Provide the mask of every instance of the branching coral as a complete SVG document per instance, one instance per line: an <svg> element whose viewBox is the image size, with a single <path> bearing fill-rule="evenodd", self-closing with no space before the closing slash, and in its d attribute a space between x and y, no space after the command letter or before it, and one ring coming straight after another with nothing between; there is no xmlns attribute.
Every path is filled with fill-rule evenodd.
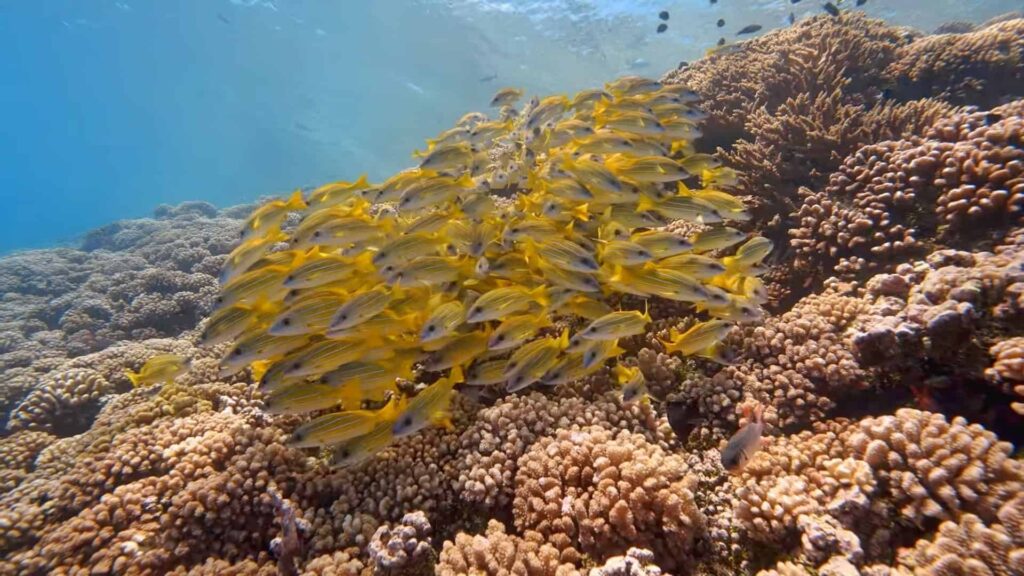
<svg viewBox="0 0 1024 576"><path fill-rule="evenodd" d="M453 541L446 541L442 549L436 573L440 576L454 576L460 574L484 574L490 576L498 576L504 574L520 574L526 576L576 576L580 574L572 562L562 561L560 550L545 542L545 537L536 532L527 532L523 537L507 534L503 525L495 520L489 520L485 534L472 535L460 532Z"/></svg>
<svg viewBox="0 0 1024 576"><path fill-rule="evenodd" d="M521 458L516 480L516 496L513 506L517 527L521 530L536 530L559 548L575 547L584 552L596 554L621 553L634 545L653 549L661 564L671 568L689 563L693 539L704 531L704 517L694 503L695 480L682 457L668 454L639 435L622 432L616 435L602 428L592 427L579 430L559 430L556 436L542 439Z"/></svg>
<svg viewBox="0 0 1024 576"><path fill-rule="evenodd" d="M965 247L980 239L994 239L1024 220L1024 104L1020 101L985 112L960 114L938 121L922 138L868 145L847 159L819 194L803 189L804 203L796 213L801 225L790 232L798 254L797 269L835 271L852 277L922 254L933 242Z"/></svg>
<svg viewBox="0 0 1024 576"><path fill-rule="evenodd" d="M1021 65L1024 55L1024 19L1011 19L1003 22L996 22L962 34L939 34L923 37L908 45L900 47L894 60L887 66L885 74L894 79L900 93L914 97L936 96L950 102L986 106L995 105L1009 96L1024 96L1024 69Z"/></svg>

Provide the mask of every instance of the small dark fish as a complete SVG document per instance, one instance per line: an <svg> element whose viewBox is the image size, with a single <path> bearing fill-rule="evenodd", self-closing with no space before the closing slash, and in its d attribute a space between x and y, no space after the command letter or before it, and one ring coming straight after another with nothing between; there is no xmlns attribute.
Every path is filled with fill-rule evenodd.
<svg viewBox="0 0 1024 576"><path fill-rule="evenodd" d="M715 5L713 4L717 4L717 0L710 0L710 4Z"/></svg>
<svg viewBox="0 0 1024 576"><path fill-rule="evenodd" d="M746 34L750 34L755 33L759 31L763 28L761 25L753 24L744 27L736 33L737 36Z"/></svg>
<svg viewBox="0 0 1024 576"><path fill-rule="evenodd" d="M497 79L498 75L497 74L494 74L486 76L480 78L479 81L482 82L490 82L496 79Z"/></svg>
<svg viewBox="0 0 1024 576"><path fill-rule="evenodd" d="M831 2L827 2L822 8L829 14L834 17L838 17L840 14L840 10Z"/></svg>
<svg viewBox="0 0 1024 576"><path fill-rule="evenodd" d="M791 13L790 11L788 20L791 25L795 23L796 17L795 19L795 15L792 11Z"/></svg>
<svg viewBox="0 0 1024 576"><path fill-rule="evenodd" d="M658 15L661 20L665 21L669 20L670 15L668 11L664 10L663 10Z"/></svg>
<svg viewBox="0 0 1024 576"><path fill-rule="evenodd" d="M668 25L664 23L660 23L662 24L659 24L656 30L658 34L665 32L667 29Z"/></svg>
<svg viewBox="0 0 1024 576"><path fill-rule="evenodd" d="M1003 116L997 113L991 112L985 115L985 120L987 125L991 125L996 123L1002 120Z"/></svg>
<svg viewBox="0 0 1024 576"><path fill-rule="evenodd" d="M800 2L800 0L790 0L792 4L796 4Z"/></svg>
<svg viewBox="0 0 1024 576"><path fill-rule="evenodd" d="M217 13L217 18L222 22L226 24L231 24L231 21L225 16L221 13Z"/></svg>
<svg viewBox="0 0 1024 576"><path fill-rule="evenodd" d="M718 28L724 27L725 23L725 20L723 19L719 19L716 24Z"/></svg>
<svg viewBox="0 0 1024 576"><path fill-rule="evenodd" d="M858 6L858 7L863 5L868 1L866 0L856 0L856 6Z"/></svg>
<svg viewBox="0 0 1024 576"><path fill-rule="evenodd" d="M724 46L726 43L726 39L723 37L719 39L717 43L717 46Z"/></svg>
<svg viewBox="0 0 1024 576"><path fill-rule="evenodd" d="M699 412L694 401L684 401L676 399L667 401L665 405L667 421L679 440L682 442L686 442L699 421Z"/></svg>
<svg viewBox="0 0 1024 576"><path fill-rule="evenodd" d="M678 64L677 69L681 69L685 68L689 66L689 62L687 61L682 61Z"/></svg>

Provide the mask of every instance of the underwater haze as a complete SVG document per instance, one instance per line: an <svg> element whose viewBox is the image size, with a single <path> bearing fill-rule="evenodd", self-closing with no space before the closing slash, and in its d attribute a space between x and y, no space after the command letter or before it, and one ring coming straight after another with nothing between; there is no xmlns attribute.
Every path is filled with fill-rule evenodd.
<svg viewBox="0 0 1024 576"><path fill-rule="evenodd" d="M224 207L306 186L366 173L375 181L411 163L409 152L467 111L482 108L499 86L519 86L536 95L572 91L627 73L660 74L702 54L718 40L754 22L768 29L784 26L791 10L799 17L820 13L820 1L698 0L654 2L539 0L527 1L411 0L353 1L273 0L91 1L53 0L0 3L0 158L0 197L5 207L0 236L0 252L72 242L88 229L119 219L149 215L158 204L200 199ZM891 22L930 30L950 19L979 22L1021 6L1020 1L871 0L862 9ZM672 14L666 33L656 34L661 9ZM721 31L714 24L718 17L729 22Z"/></svg>

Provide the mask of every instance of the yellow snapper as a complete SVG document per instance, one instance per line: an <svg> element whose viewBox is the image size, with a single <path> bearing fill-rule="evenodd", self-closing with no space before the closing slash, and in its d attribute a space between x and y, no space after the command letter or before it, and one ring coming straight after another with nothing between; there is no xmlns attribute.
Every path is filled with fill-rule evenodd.
<svg viewBox="0 0 1024 576"><path fill-rule="evenodd" d="M713 258L695 254L678 254L658 261L655 265L661 269L665 269L674 270L695 278L702 279L710 278L725 272L725 266Z"/></svg>
<svg viewBox="0 0 1024 576"><path fill-rule="evenodd" d="M644 375L638 367L626 367L619 364L613 370L616 376L618 383L621 388L623 404L629 405L638 401L647 402L649 394Z"/></svg>
<svg viewBox="0 0 1024 576"><path fill-rule="evenodd" d="M670 341L661 340L667 353L677 352L683 355L692 355L722 340L732 329L734 325L726 321L716 319L698 323L681 334L673 328L670 332Z"/></svg>
<svg viewBox="0 0 1024 576"><path fill-rule="evenodd" d="M624 350L618 346L617 340L587 340L581 350L582 358L582 367L585 369L590 369L598 366L606 360L622 354Z"/></svg>
<svg viewBox="0 0 1024 576"><path fill-rule="evenodd" d="M438 371L455 367L463 366L469 363L476 357L487 349L489 331L473 331L454 337L435 353L424 363L423 368L428 371Z"/></svg>
<svg viewBox="0 0 1024 576"><path fill-rule="evenodd" d="M287 365L284 375L288 377L298 377L322 374L344 364L358 360L369 361L382 359L394 354L393 350L364 340L354 341L322 340L297 350L282 361Z"/></svg>
<svg viewBox="0 0 1024 576"><path fill-rule="evenodd" d="M464 174L458 178L439 176L429 180L425 180L411 186L405 190L399 198L398 208L404 215L444 204L457 198L466 192L474 189L476 185L468 174Z"/></svg>
<svg viewBox="0 0 1024 576"><path fill-rule="evenodd" d="M297 414L336 407L341 403L340 394L336 389L318 384L303 382L297 382L273 391L263 399L265 411L270 414Z"/></svg>
<svg viewBox="0 0 1024 576"><path fill-rule="evenodd" d="M316 418L309 422L298 427L291 435L288 445L293 448L304 448L335 445L369 433L383 420L393 420L397 413L395 409L397 402L393 399L383 407L378 410L351 410L332 413Z"/></svg>
<svg viewBox="0 0 1024 576"><path fill-rule="evenodd" d="M528 238L525 242L525 252L528 260L533 260L538 257L553 266L572 271L587 273L595 272L600 269L600 265L592 254L578 244L563 238L553 237L537 241Z"/></svg>
<svg viewBox="0 0 1024 576"><path fill-rule="evenodd" d="M138 372L133 372L129 370L125 372L134 387L143 387L158 383L170 383L188 371L191 365L191 360L176 354L164 354L150 357Z"/></svg>
<svg viewBox="0 0 1024 576"><path fill-rule="evenodd" d="M666 217L676 220L683 220L696 223L711 224L721 222L723 217L713 206L699 199L683 196L675 196L660 202L655 201L647 197L641 197L637 204L637 211L644 211L651 210Z"/></svg>
<svg viewBox="0 0 1024 576"><path fill-rule="evenodd" d="M760 263L771 251L773 247L773 243L766 238L759 236L755 236L739 247L735 255L726 257L722 260L727 270L734 271L744 271Z"/></svg>
<svg viewBox="0 0 1024 576"><path fill-rule="evenodd" d="M662 89L662 84L658 81L637 76L626 76L610 82L604 86L611 93L617 97L623 97L657 91Z"/></svg>
<svg viewBox="0 0 1024 576"><path fill-rule="evenodd" d="M283 280L290 269L286 266L268 266L247 272L235 278L223 286L220 294L215 300L215 311L237 304L252 303L262 300L274 300L280 298L287 290L283 285Z"/></svg>
<svg viewBox="0 0 1024 576"><path fill-rule="evenodd" d="M459 301L450 301L436 306L425 322L420 333L420 342L429 342L446 336L454 332L456 328L464 322L466 314L465 306Z"/></svg>
<svg viewBox="0 0 1024 576"><path fill-rule="evenodd" d="M646 325L651 322L651 318L646 312L642 313L637 311L616 311L594 320L585 328L581 332L582 337L591 340L617 340L621 338L643 333Z"/></svg>
<svg viewBox="0 0 1024 576"><path fill-rule="evenodd" d="M436 147L424 157L419 166L420 170L446 171L463 169L471 163L472 159L472 154L470 146L464 142L450 144Z"/></svg>
<svg viewBox="0 0 1024 576"><path fill-rule="evenodd" d="M657 258L664 258L687 252L691 250L693 246L691 242L687 239L670 232L658 231L646 231L633 234L630 239L634 243L645 248Z"/></svg>
<svg viewBox="0 0 1024 576"><path fill-rule="evenodd" d="M335 182L324 185L317 188L310 193L309 206L321 209L343 203L353 198L357 197L365 191L369 190L372 186L369 182L366 174L362 174L355 182Z"/></svg>
<svg viewBox="0 0 1024 576"><path fill-rule="evenodd" d="M718 227L705 230L698 233L692 238L693 248L693 252L698 253L727 248L736 244L745 238L746 234L740 231L730 227Z"/></svg>
<svg viewBox="0 0 1024 576"><path fill-rule="evenodd" d="M603 263L619 264L624 265L638 265L651 260L655 257L650 250L640 244L629 241L617 240L606 244L601 251L601 258Z"/></svg>
<svg viewBox="0 0 1024 576"><path fill-rule="evenodd" d="M276 200L265 203L254 211L246 221L240 234L240 239L244 241L254 237L274 227L279 226L289 212L301 210L307 207L300 190L296 190L287 200Z"/></svg>
<svg viewBox="0 0 1024 576"><path fill-rule="evenodd" d="M493 350L503 350L515 347L526 341L542 328L550 325L550 320L544 315L525 315L521 316L512 316L505 319L492 333L488 342L488 349Z"/></svg>
<svg viewBox="0 0 1024 576"><path fill-rule="evenodd" d="M333 470L355 466L367 460L388 446L394 439L392 431L393 422L382 421L367 434L341 444L333 450L330 465Z"/></svg>
<svg viewBox="0 0 1024 576"><path fill-rule="evenodd" d="M614 155L606 160L606 165L619 176L636 182L651 183L661 183L677 181L689 177L688 172L672 159L661 156L630 157L623 155Z"/></svg>
<svg viewBox="0 0 1024 576"><path fill-rule="evenodd" d="M441 378L421 391L414 397L408 401L408 405L398 415L392 427L392 432L395 438L399 438L413 434L432 424L442 425L447 428L451 427L449 407L454 393L454 386L463 379L461 371L456 369L449 377Z"/></svg>
<svg viewBox="0 0 1024 576"><path fill-rule="evenodd" d="M260 234L244 241L229 254L222 269L219 280L222 285L227 283L247 271L258 261L265 256L272 247L279 242L286 240L288 236L280 231L276 226Z"/></svg>
<svg viewBox="0 0 1024 576"><path fill-rule="evenodd" d="M309 337L305 335L279 337L260 332L244 338L236 343L221 361L221 369L219 374L222 378L236 373L255 361L272 357L282 356L304 345L309 341Z"/></svg>
<svg viewBox="0 0 1024 576"><path fill-rule="evenodd" d="M506 87L497 91L495 95L492 98L489 105L495 108L499 108L504 106L513 104L521 98L524 94L523 90L511 87Z"/></svg>
<svg viewBox="0 0 1024 576"><path fill-rule="evenodd" d="M568 335L566 331L561 336L540 338L519 347L512 355L506 364L503 375L506 382L506 391L513 392L520 390L539 380L557 361L558 357L568 346Z"/></svg>
<svg viewBox="0 0 1024 576"><path fill-rule="evenodd" d="M602 100L612 100L613 96L608 92L602 89L590 89L583 90L575 94L570 104L571 108L577 111L584 111L593 108L594 104Z"/></svg>
<svg viewBox="0 0 1024 576"><path fill-rule="evenodd" d="M385 269L389 266L399 266L421 256L436 255L442 248L444 243L442 239L436 236L424 234L405 234L381 247L373 257L372 261L374 265L386 272L391 272Z"/></svg>
<svg viewBox="0 0 1024 576"><path fill-rule="evenodd" d="M371 318L384 310L392 300L393 295L387 288L379 286L371 290L353 296L347 300L337 309L328 326L329 331L340 331L357 325Z"/></svg>
<svg viewBox="0 0 1024 576"><path fill-rule="evenodd" d="M591 273L567 270L554 266L540 263L538 267L545 280L556 286L570 289L582 292L599 292L601 288L600 284L596 278Z"/></svg>
<svg viewBox="0 0 1024 576"><path fill-rule="evenodd" d="M285 336L307 334L324 331L340 306L346 300L346 294L340 291L320 290L295 300L293 304L274 318L268 330L269 334L276 336Z"/></svg>
<svg viewBox="0 0 1024 576"><path fill-rule="evenodd" d="M241 335L251 326L259 321L259 310L249 305L238 304L231 306L220 308L211 315L204 328L199 342L204 346L210 346L236 339ZM273 311L272 307L268 305L268 311Z"/></svg>
<svg viewBox="0 0 1024 576"><path fill-rule="evenodd" d="M326 284L343 280L357 273L368 273L374 270L370 262L371 256L368 252L358 257L352 258L326 254L322 254L307 259L288 273L283 282L283 286L289 289L296 289L316 287Z"/></svg>
<svg viewBox="0 0 1024 576"><path fill-rule="evenodd" d="M503 358L496 358L498 359L478 360L471 365L466 371L466 385L483 386L500 383L505 381L504 372L507 359Z"/></svg>
<svg viewBox="0 0 1024 576"><path fill-rule="evenodd" d="M526 309L532 304L546 305L548 301L545 285L531 289L521 286L509 286L492 289L480 296L470 308L467 314L466 323L477 323L506 317Z"/></svg>

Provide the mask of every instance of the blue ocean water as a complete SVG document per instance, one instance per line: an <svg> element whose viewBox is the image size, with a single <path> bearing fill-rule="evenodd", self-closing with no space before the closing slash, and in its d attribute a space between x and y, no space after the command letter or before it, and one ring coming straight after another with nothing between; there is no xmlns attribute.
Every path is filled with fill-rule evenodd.
<svg viewBox="0 0 1024 576"><path fill-rule="evenodd" d="M750 23L769 29L785 25L790 11L798 17L821 10L819 1L792 5L789 0L652 1L522 0L329 1L325 0L48 0L0 3L0 252L70 242L88 229L117 219L147 215L159 204L202 199L224 207L334 179L353 179L364 171L377 180L411 163L409 152L468 110L482 109L498 86L515 85L539 94L593 87L625 72L657 76ZM871 0L862 8L887 20L929 30L947 20L980 21L1024 6L1016 0ZM672 13L666 33L655 33L661 9ZM720 17L730 22L723 30L713 24Z"/></svg>

